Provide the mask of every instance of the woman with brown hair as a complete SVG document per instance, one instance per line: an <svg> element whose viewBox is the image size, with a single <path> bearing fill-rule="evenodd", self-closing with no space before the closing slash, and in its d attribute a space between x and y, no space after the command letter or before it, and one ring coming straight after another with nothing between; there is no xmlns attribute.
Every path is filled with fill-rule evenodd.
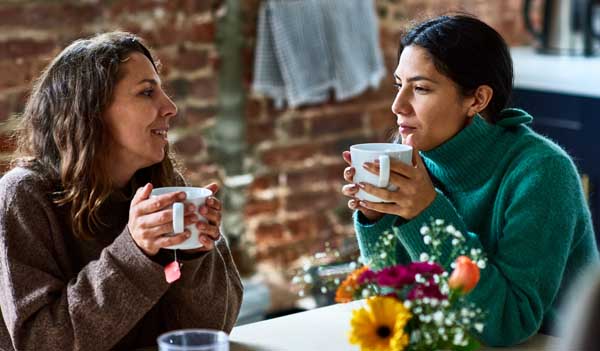
<svg viewBox="0 0 600 351"><path fill-rule="evenodd" d="M156 62L138 38L129 33L113 32L73 42L52 61L37 81L26 105L17 136L18 150L13 169L0 179L0 247L0 350L85 350L132 349L154 345L158 334L173 329L202 327L231 331L241 304L242 286L225 238L220 235L221 203L212 195L200 209L188 203L185 207L185 225L196 224L202 248L177 251L164 248L181 243L190 236L190 230L172 237L172 203L186 199L184 191L150 197L153 187L184 184L169 152L167 136L170 121L177 116L177 108L162 88ZM175 253L181 265L181 278L169 285L165 278L165 265L174 260ZM207 186L214 194L219 186L212 184ZM198 222L198 213L206 218L208 223Z"/></svg>

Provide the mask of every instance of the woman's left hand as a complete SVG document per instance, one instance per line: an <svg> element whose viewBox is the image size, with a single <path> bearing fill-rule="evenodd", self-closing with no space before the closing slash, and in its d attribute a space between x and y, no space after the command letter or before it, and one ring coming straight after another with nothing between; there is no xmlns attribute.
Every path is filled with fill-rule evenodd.
<svg viewBox="0 0 600 351"><path fill-rule="evenodd" d="M207 219L207 222L197 222L196 224L199 234L198 240L203 246L196 249L182 250L187 253L195 253L212 250L214 247L214 242L220 238L220 227L222 215L221 213L222 207L221 202L214 195L218 192L219 188L218 184L212 183L204 187L212 191L213 195L207 198L205 204L198 209L198 214Z"/></svg>
<svg viewBox="0 0 600 351"><path fill-rule="evenodd" d="M405 142L413 147L413 165L408 165L400 161L390 159L390 174L389 183L396 186L398 190L392 191L385 188L379 188L373 185L366 183L358 183L363 190L384 200L387 203L376 203L363 200L359 201L359 206L379 212L397 215L408 220L415 218L433 202L436 196L436 192L430 177L416 146L412 142L412 138L410 135ZM374 162L367 162L362 166L368 171L377 175L379 174L379 164Z"/></svg>

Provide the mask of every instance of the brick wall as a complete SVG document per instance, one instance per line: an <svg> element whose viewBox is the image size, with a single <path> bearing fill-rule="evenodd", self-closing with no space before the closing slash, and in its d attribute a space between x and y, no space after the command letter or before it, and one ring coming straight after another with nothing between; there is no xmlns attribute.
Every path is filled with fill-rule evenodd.
<svg viewBox="0 0 600 351"><path fill-rule="evenodd" d="M276 110L270 101L254 97L249 93L259 0L243 0L244 84L248 93L244 115L246 119L249 167L255 177L247 192L245 215L248 250L260 264L259 269L265 271L280 271L298 258L323 249L326 240L334 247L352 241L353 233L345 199L341 194L343 162L340 153L354 143L387 140L394 130L395 117L389 112L394 93L389 76L385 78L380 88L345 102L330 102L317 106L294 109ZM223 171L207 151L207 139L199 137L208 133L214 125L218 108L217 103L219 59L216 44L216 17L223 12L223 1L194 0L133 0L104 2L96 1L37 1L4 3L0 5L0 159L5 168L12 146L5 139L13 126L8 117L21 111L32 80L50 59L72 40L101 31L119 29L135 32L147 40L164 64L164 81L179 107L181 114L172 133L177 148L188 170L187 175L192 184L203 184L210 180L222 178ZM389 73L394 69L399 33L410 21L449 10L463 10L477 15L499 30L511 44L525 44L531 39L524 32L521 16L521 0L375 0L380 21L381 44Z"/></svg>
<svg viewBox="0 0 600 351"><path fill-rule="evenodd" d="M46 64L65 46L75 39L103 31L122 30L134 32L145 38L164 65L163 78L168 91L175 99L182 117L176 120L174 134L177 148L181 152L193 183L199 183L218 176L218 171L205 152L206 147L198 136L200 131L213 124L217 109L217 86L216 73L217 51L215 45L215 11L219 2L198 0L164 1L29 1L11 2L0 4L0 112L1 132L4 137L15 126L7 119L13 114L21 111L32 81ZM12 147L1 142L0 160L5 168Z"/></svg>

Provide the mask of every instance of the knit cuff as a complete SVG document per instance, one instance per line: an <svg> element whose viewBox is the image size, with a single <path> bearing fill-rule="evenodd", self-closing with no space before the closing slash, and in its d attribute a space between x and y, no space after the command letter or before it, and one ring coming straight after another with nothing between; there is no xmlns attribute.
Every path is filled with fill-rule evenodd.
<svg viewBox="0 0 600 351"><path fill-rule="evenodd" d="M467 240L466 245L470 247L481 246L469 239L468 230L464 222L450 202L443 193L436 189L437 194L432 204L418 215L418 216L402 225L394 227L394 232L410 256L412 261L419 261L421 253L430 253L430 246L424 244L423 235L419 232L424 225L430 226L431 220L436 220L440 219L444 221L445 225L453 225L455 229L463 233ZM451 240L446 240L441 243L441 250L442 256L438 262L445 262L453 249Z"/></svg>
<svg viewBox="0 0 600 351"><path fill-rule="evenodd" d="M112 261L116 263L122 273L140 292L151 300L155 301L162 296L169 286L165 279L164 272L164 267L154 261L144 254L134 241L127 227L123 231L106 250Z"/></svg>
<svg viewBox="0 0 600 351"><path fill-rule="evenodd" d="M392 226L399 217L390 214L386 214L379 220L373 223L365 223L368 221L360 211L355 211L353 215L356 234L363 262L368 262L376 257L373 257L382 253L376 251L376 244L383 233L387 231L392 232Z"/></svg>

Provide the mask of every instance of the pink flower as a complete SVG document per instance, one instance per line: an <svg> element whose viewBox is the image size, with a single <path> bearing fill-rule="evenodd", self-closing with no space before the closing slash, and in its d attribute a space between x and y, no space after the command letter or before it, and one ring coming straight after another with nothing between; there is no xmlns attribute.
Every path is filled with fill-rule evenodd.
<svg viewBox="0 0 600 351"><path fill-rule="evenodd" d="M361 285L369 283L375 282L376 278L376 273L369 269L368 269L364 271L358 276L357 282Z"/></svg>
<svg viewBox="0 0 600 351"><path fill-rule="evenodd" d="M423 275L434 274L441 274L445 271L444 270L441 266L435 263L423 262L413 262L408 265L408 269L409 269L415 273L419 273Z"/></svg>
<svg viewBox="0 0 600 351"><path fill-rule="evenodd" d="M378 285L390 287L399 289L403 287L408 284L411 284L415 282L415 273L406 267L401 265L394 266L388 267L376 273L376 277Z"/></svg>
<svg viewBox="0 0 600 351"><path fill-rule="evenodd" d="M443 295L440 290L438 285L432 282L428 285L422 284L418 284L414 286L407 296L407 300L421 299L425 297L431 298L435 298L441 300L447 299L447 296Z"/></svg>

